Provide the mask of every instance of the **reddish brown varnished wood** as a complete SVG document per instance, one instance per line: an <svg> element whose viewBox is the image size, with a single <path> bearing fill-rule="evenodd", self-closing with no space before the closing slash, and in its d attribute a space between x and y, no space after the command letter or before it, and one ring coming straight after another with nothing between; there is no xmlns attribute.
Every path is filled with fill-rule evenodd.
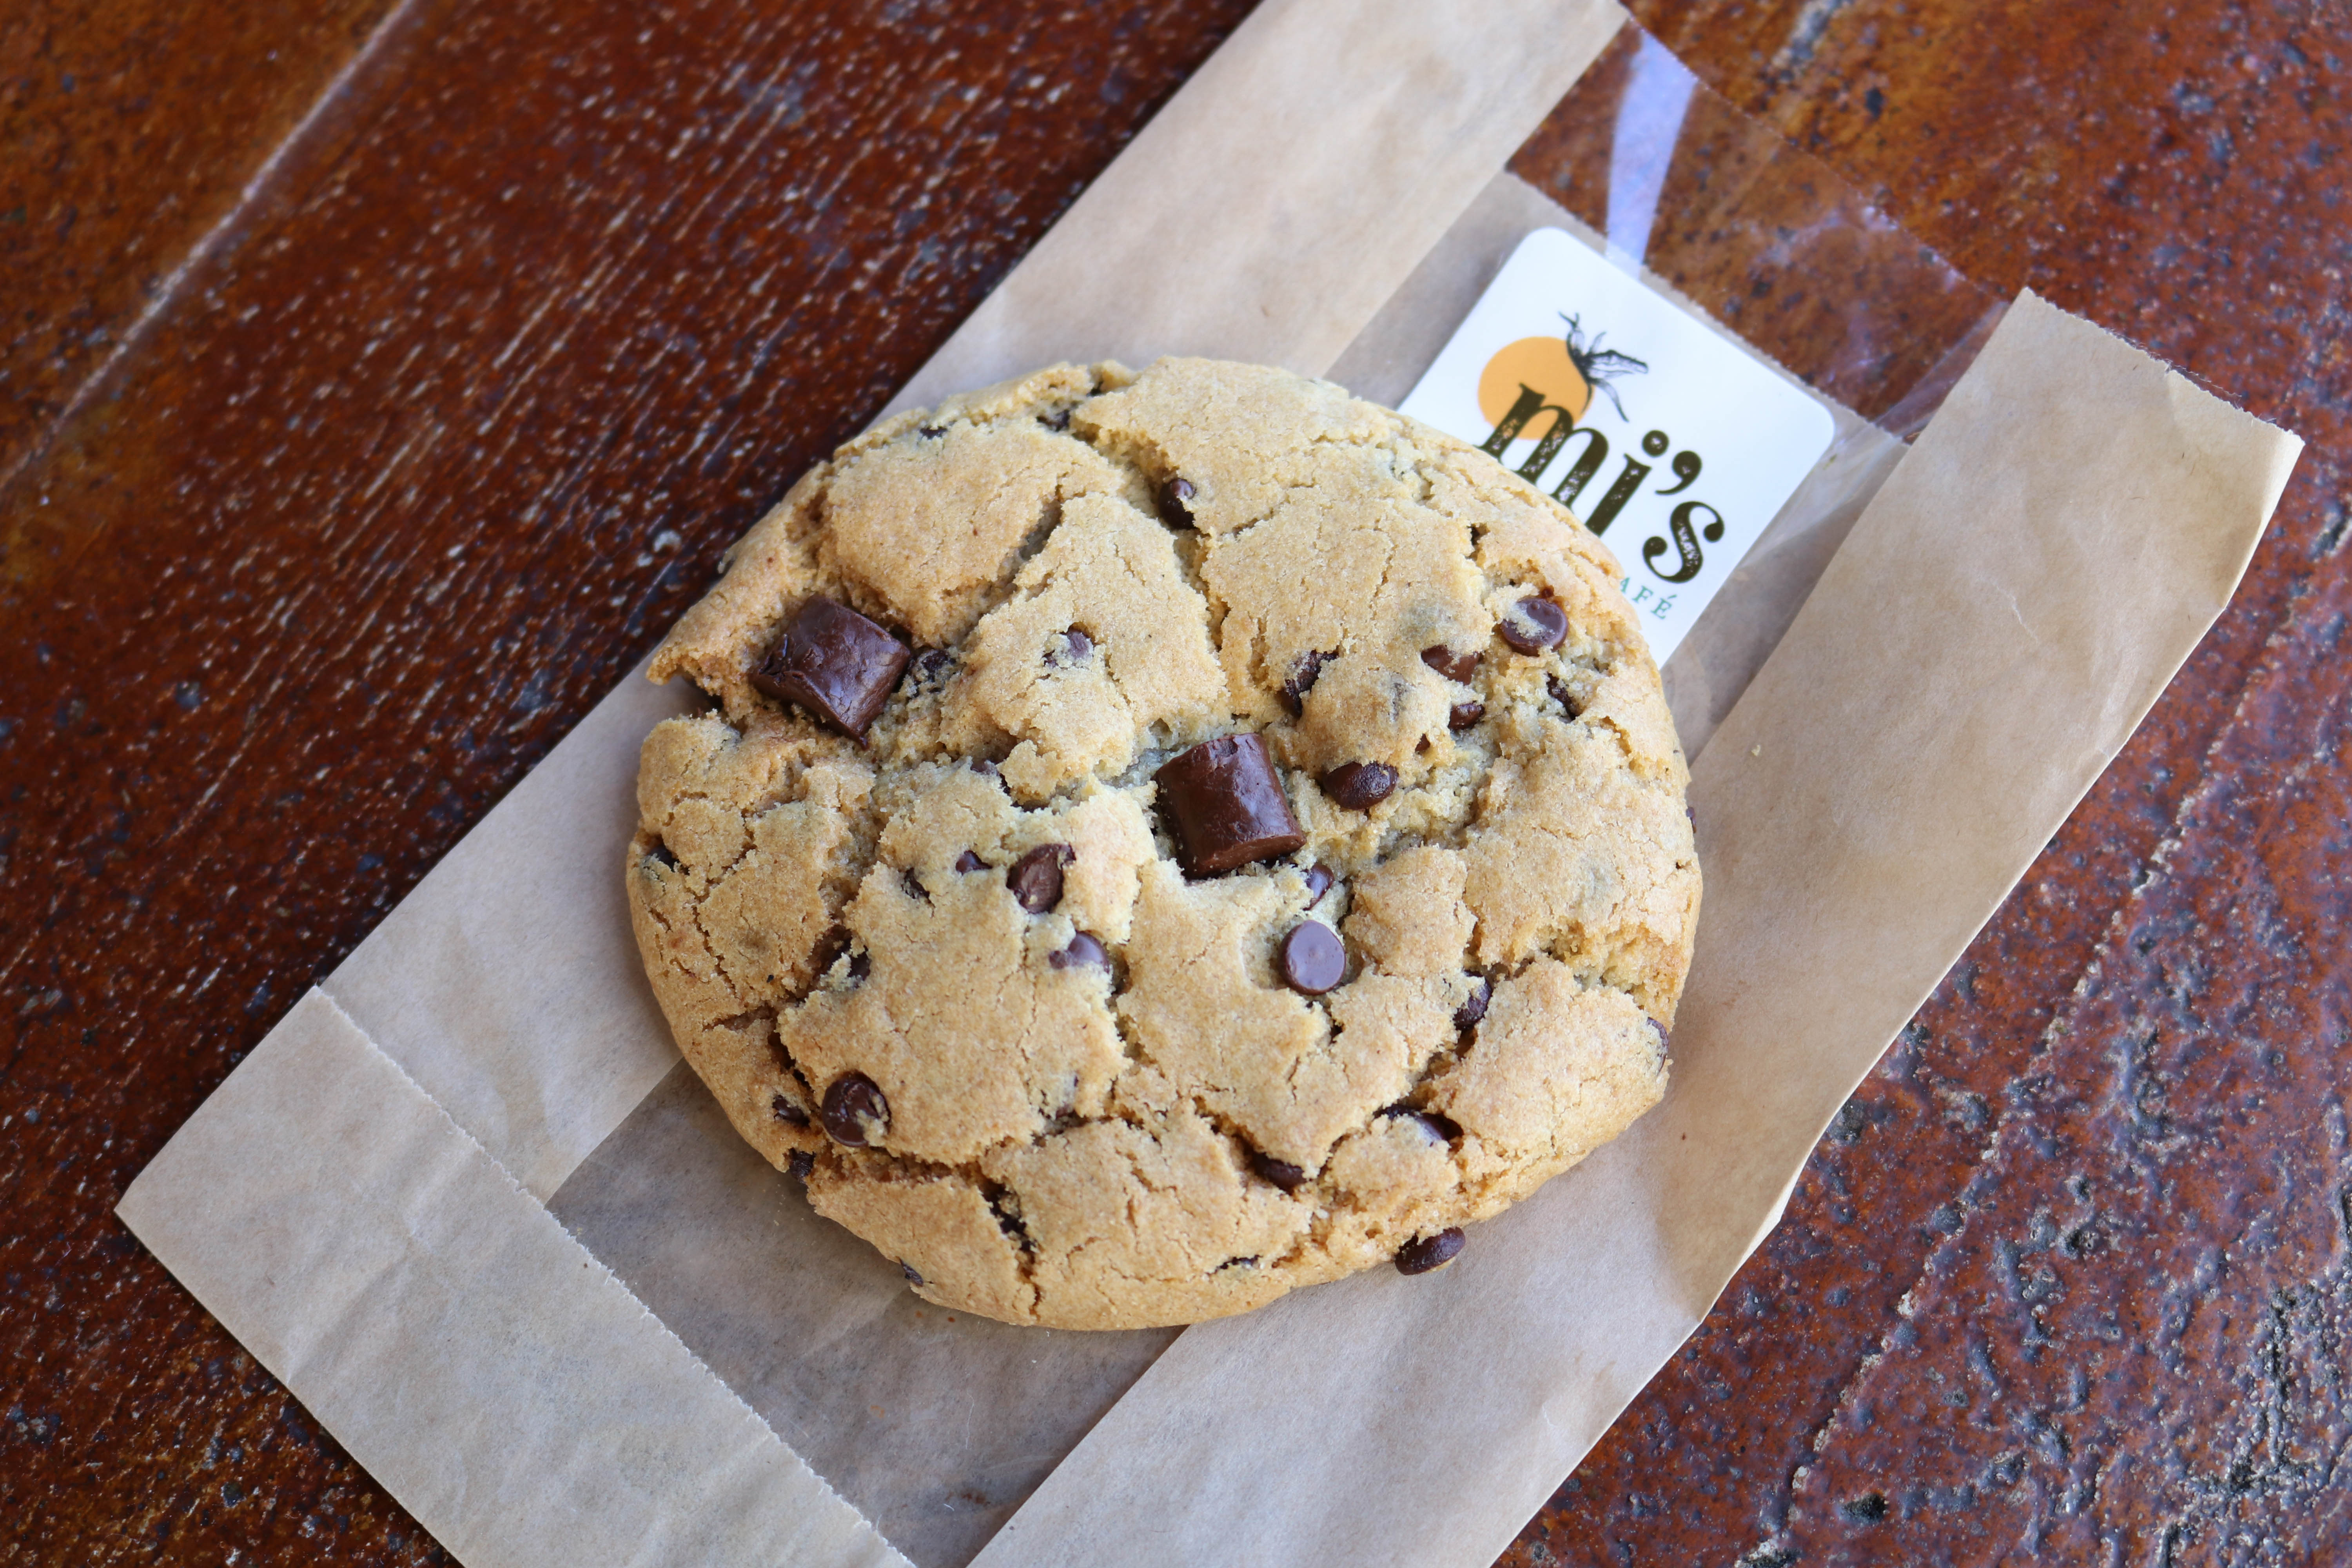
<svg viewBox="0 0 2352 1568"><path fill-rule="evenodd" d="M0 1562L385 1563L433 1561L434 1545L132 1242L109 1214L120 1189L308 982L331 966L690 601L721 544L918 364L1247 6L574 0L305 7L106 0L0 22L7 75L0 205L98 214L65 232L0 229L11 293L0 455L34 454L0 499ZM1634 0L1634 9L1731 100L1780 126L1994 292L2027 285L2137 339L2315 442L2243 592L2164 700L1816 1152L1785 1223L1676 1359L1505 1557L1509 1563L2331 1561L2352 1553L2341 1486L2347 1281L2345 773L2338 763L2351 384L2342 243L2347 51L2339 7L2177 0L2126 8L1934 0ZM71 419L56 424L147 295L215 225L219 237ZM368 37L371 51L241 207L236 195ZM58 91L60 60L120 59Z"/></svg>
<svg viewBox="0 0 2352 1568"><path fill-rule="evenodd" d="M0 480L14 471L87 378L123 343L199 241L233 210L242 189L390 12L394 0L217 0L204 5L93 5L85 0L20 0L0 11L0 279L5 279L5 316L0 316Z"/></svg>

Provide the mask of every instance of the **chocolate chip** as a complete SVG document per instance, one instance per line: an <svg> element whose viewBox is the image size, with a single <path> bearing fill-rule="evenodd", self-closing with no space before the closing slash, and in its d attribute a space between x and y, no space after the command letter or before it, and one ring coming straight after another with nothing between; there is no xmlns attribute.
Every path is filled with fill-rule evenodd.
<svg viewBox="0 0 2352 1568"><path fill-rule="evenodd" d="M1454 705L1449 711L1449 729L1455 731L1470 729L1483 720L1486 710L1483 702L1470 701Z"/></svg>
<svg viewBox="0 0 2352 1568"><path fill-rule="evenodd" d="M1345 973L1345 951L1339 938L1329 926L1309 920L1294 928L1282 941L1278 949L1278 964L1285 982L1293 989L1308 995L1321 995L1339 984Z"/></svg>
<svg viewBox="0 0 2352 1568"><path fill-rule="evenodd" d="M1288 710L1294 717L1302 715L1305 697L1316 683L1323 666L1337 654L1316 651L1304 655L1295 667L1292 675L1281 689L1280 697Z"/></svg>
<svg viewBox="0 0 2352 1568"><path fill-rule="evenodd" d="M772 1111L778 1121L797 1127L808 1127L811 1123L807 1111L782 1094L778 1092L772 1097Z"/></svg>
<svg viewBox="0 0 2352 1568"><path fill-rule="evenodd" d="M1241 733L1203 742L1177 756L1155 772L1160 802L1172 826L1188 872L1196 877L1223 872L1245 864L1289 854L1306 842L1261 738L1254 733Z"/></svg>
<svg viewBox="0 0 2352 1568"><path fill-rule="evenodd" d="M1450 1119L1435 1113L1419 1110L1401 1102L1384 1109L1382 1115L1413 1123L1435 1144L1450 1144L1463 1134L1460 1126Z"/></svg>
<svg viewBox="0 0 2352 1568"><path fill-rule="evenodd" d="M751 683L769 697L798 705L850 736L862 739L896 687L910 658L905 646L877 623L822 595L803 602L770 656L751 676Z"/></svg>
<svg viewBox="0 0 2352 1568"><path fill-rule="evenodd" d="M1068 406L1047 412L1040 417L1041 422L1046 428L1059 432L1068 430L1074 410Z"/></svg>
<svg viewBox="0 0 2352 1568"><path fill-rule="evenodd" d="M852 984L861 984L870 975L871 964L871 953L860 952L851 957L847 970L847 977Z"/></svg>
<svg viewBox="0 0 2352 1568"><path fill-rule="evenodd" d="M1475 652L1457 653L1441 645L1423 649L1421 658L1426 665L1449 679L1467 685L1475 674L1479 658Z"/></svg>
<svg viewBox="0 0 2352 1568"><path fill-rule="evenodd" d="M1550 599L1532 595L1518 602L1497 627L1506 643L1518 653L1533 655L1562 643L1569 626L1566 613Z"/></svg>
<svg viewBox="0 0 2352 1568"><path fill-rule="evenodd" d="M814 1155L805 1151L795 1150L788 1156L788 1172L794 1178L805 1181L814 1169Z"/></svg>
<svg viewBox="0 0 2352 1568"><path fill-rule="evenodd" d="M1018 903L1030 913L1045 913L1056 907L1064 893L1063 868L1075 860L1075 853L1069 845L1052 844L1036 847L1017 859L1007 872L1007 886Z"/></svg>
<svg viewBox="0 0 2352 1568"><path fill-rule="evenodd" d="M933 681L945 672L951 662L949 655L943 650L936 648L925 648L914 655L911 663L913 672L919 682Z"/></svg>
<svg viewBox="0 0 2352 1568"><path fill-rule="evenodd" d="M919 1288L924 1284L923 1277L912 1267L901 1261L900 1265L903 1275L913 1287Z"/></svg>
<svg viewBox="0 0 2352 1568"><path fill-rule="evenodd" d="M656 841L642 858L646 861L671 869L677 868L678 861L663 842Z"/></svg>
<svg viewBox="0 0 2352 1568"><path fill-rule="evenodd" d="M1049 963L1055 969L1090 966L1108 971L1111 967L1109 955L1101 942L1090 934L1080 931L1075 933L1069 945L1049 955Z"/></svg>
<svg viewBox="0 0 2352 1568"><path fill-rule="evenodd" d="M946 426L940 426L927 425L919 427L918 435L926 439L935 439L946 434Z"/></svg>
<svg viewBox="0 0 2352 1568"><path fill-rule="evenodd" d="M1066 631L1062 647L1047 654L1046 663L1053 668L1083 661L1092 650L1094 644L1090 637L1079 627L1072 626Z"/></svg>
<svg viewBox="0 0 2352 1568"><path fill-rule="evenodd" d="M1666 1026L1654 1018L1649 1018L1645 1020L1657 1037L1659 1054L1663 1056L1667 1050L1670 1045L1670 1033Z"/></svg>
<svg viewBox="0 0 2352 1568"><path fill-rule="evenodd" d="M1434 1271L1450 1263L1461 1251L1465 1238L1460 1227L1449 1226L1431 1236L1411 1241L1395 1255L1394 1262L1399 1272L1410 1276Z"/></svg>
<svg viewBox="0 0 2352 1568"><path fill-rule="evenodd" d="M1003 1235L1013 1240L1024 1253L1034 1251L1034 1242L1027 1233L1019 1212L1018 1196L1009 1189L992 1184L983 1186L983 1195Z"/></svg>
<svg viewBox="0 0 2352 1568"><path fill-rule="evenodd" d="M1547 687L1549 694L1565 710L1569 718L1572 720L1580 716L1582 710L1568 687L1557 675L1548 679Z"/></svg>
<svg viewBox="0 0 2352 1568"><path fill-rule="evenodd" d="M1395 787L1398 776L1393 767L1379 763L1349 763L1325 772L1320 780L1324 791L1336 804L1349 809L1367 810L1386 798Z"/></svg>
<svg viewBox="0 0 2352 1568"><path fill-rule="evenodd" d="M955 871L961 874L967 874L986 868L986 864L974 851L967 850L961 854L953 868Z"/></svg>
<svg viewBox="0 0 2352 1568"><path fill-rule="evenodd" d="M1492 996L1492 981L1481 975L1477 980L1475 988L1469 996L1454 1013L1453 1021L1457 1030L1467 1030L1478 1024L1486 1014Z"/></svg>
<svg viewBox="0 0 2352 1568"><path fill-rule="evenodd" d="M1171 479L1160 487L1156 496L1159 511L1162 521L1171 527L1187 528L1194 526L1190 505L1196 494L1195 489L1190 481L1179 476Z"/></svg>
<svg viewBox="0 0 2352 1568"><path fill-rule="evenodd" d="M848 1147L866 1147L870 1136L878 1137L887 1127L889 1112L886 1098L877 1084L863 1073L851 1072L834 1080L824 1095L819 1113L828 1132L837 1142Z"/></svg>
<svg viewBox="0 0 2352 1568"><path fill-rule="evenodd" d="M1300 1167L1253 1150L1250 1156L1253 1167L1261 1177L1287 1193L1294 1192L1307 1181L1307 1173Z"/></svg>
<svg viewBox="0 0 2352 1568"><path fill-rule="evenodd" d="M1336 880L1335 874L1319 862L1309 867L1306 876L1308 909L1318 903Z"/></svg>

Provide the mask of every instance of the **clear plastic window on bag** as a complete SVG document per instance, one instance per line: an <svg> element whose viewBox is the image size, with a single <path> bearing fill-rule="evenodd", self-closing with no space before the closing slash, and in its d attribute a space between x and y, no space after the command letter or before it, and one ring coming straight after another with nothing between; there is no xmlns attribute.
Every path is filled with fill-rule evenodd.
<svg viewBox="0 0 2352 1568"><path fill-rule="evenodd" d="M1686 751L1695 756L1771 651L1860 511L1990 333L2006 307L1871 206L1834 172L1701 84L1657 41L1628 26L1556 108L1332 370L1339 382L1479 444L1573 510L1620 557L1627 595L1652 636Z"/></svg>

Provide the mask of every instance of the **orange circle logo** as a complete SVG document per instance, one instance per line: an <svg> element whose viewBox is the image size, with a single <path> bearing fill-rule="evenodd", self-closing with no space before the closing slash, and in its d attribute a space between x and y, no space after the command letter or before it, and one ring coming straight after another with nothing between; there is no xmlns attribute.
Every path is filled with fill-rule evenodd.
<svg viewBox="0 0 2352 1568"><path fill-rule="evenodd" d="M1527 337L1507 345L1487 363L1479 378L1477 395L1481 416L1489 426L1499 426L1526 388L1540 394L1545 403L1567 412L1570 422L1580 421L1593 396L1591 383L1572 357L1566 336Z"/></svg>

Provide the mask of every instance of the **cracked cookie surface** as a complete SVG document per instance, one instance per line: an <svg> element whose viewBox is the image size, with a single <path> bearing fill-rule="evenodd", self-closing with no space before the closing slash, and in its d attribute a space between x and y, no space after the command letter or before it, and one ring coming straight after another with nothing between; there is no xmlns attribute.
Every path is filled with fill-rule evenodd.
<svg viewBox="0 0 2352 1568"><path fill-rule="evenodd" d="M652 677L691 676L715 705L656 727L645 744L626 886L647 973L683 1051L749 1142L804 1182L812 1204L898 1261L926 1299L1014 1322L1103 1329L1202 1321L1386 1260L1416 1272L1460 1243L1444 1233L1500 1211L1615 1135L1658 1100L1700 898L1682 753L1612 560L1564 510L1479 451L1328 384L1255 365L1167 359L1144 371L1063 365L884 422L819 466L730 552L722 578L656 651ZM1197 745L1263 746L1297 829L1252 843L1302 847L1194 879L1162 769ZM912 657L874 671L877 713L861 738L778 695L782 641L822 675L808 608L883 647L857 616L896 634Z"/></svg>

